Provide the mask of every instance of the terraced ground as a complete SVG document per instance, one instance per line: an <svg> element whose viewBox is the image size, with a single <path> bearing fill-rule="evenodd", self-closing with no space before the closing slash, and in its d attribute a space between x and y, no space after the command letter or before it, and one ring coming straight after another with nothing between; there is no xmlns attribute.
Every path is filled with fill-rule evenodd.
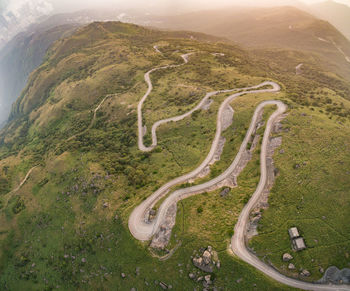
<svg viewBox="0 0 350 291"><path fill-rule="evenodd" d="M181 240L181 245L166 262L150 256L147 243L140 243L131 236L127 227L128 219L133 209L163 184L194 169L204 160L215 134L215 122L219 106L228 94L216 95L210 107L178 122L161 126L158 131L158 145L152 152L140 153L137 146L137 105L147 88L143 74L155 67L182 63L181 55L192 51L191 61L186 66L154 72L154 88L144 105L144 123L149 128L154 121L183 113L195 106L206 92L255 85L269 79L282 85L282 91L273 97L288 104L288 115L283 122L282 136L284 153L275 155L275 163L280 172L270 196L270 207L264 211L258 236L252 240L251 245L262 259L284 270L281 254L290 248L284 220L288 219L300 228L309 248L294 255L295 265L311 270L311 280L322 277L317 271L318 263L325 269L331 263L342 269L350 262L346 256L349 251L347 224L349 209L349 180L346 172L350 165L348 154L350 102L346 98L350 91L347 81L319 67L314 56L292 51L270 51L248 52L208 36L196 34L196 40L189 39L192 34L160 32L120 23L95 23L80 30L74 35L55 44L43 65L32 74L29 82L13 110L11 123L1 132L0 161L1 208L0 217L0 289L16 290L87 289L156 290L160 281L172 285L174 290L192 289L202 285L187 278L193 268L191 257L193 251L211 244L218 251L222 267L215 271L214 286L235 290L290 290L268 278L226 251L238 216L254 191L259 179L259 146L254 152L252 159L238 178L238 185L225 197L219 196L220 190L191 197L180 202L169 250ZM211 167L211 175L195 182L200 183L215 176L230 165L243 139L256 106L271 97L269 93L237 97L231 105L235 110L233 125L223 132L226 141L221 159ZM33 166L37 166L20 189L12 193ZM317 224L316 210L326 217L323 224ZM295 75L295 66L304 63L301 75ZM145 146L152 143L149 129L145 137ZM265 121L273 109L268 109L264 115ZM100 103L95 122L91 122ZM313 244L312 239L318 239L320 245ZM156 44L162 55L153 49ZM332 228L342 235L333 235ZM110 93L114 95L101 103ZM224 56L211 54L221 52Z"/></svg>

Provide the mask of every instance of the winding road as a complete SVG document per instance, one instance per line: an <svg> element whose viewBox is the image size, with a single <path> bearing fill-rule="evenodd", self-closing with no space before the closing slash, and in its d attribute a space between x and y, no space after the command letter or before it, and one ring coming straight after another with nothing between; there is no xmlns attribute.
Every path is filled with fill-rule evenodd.
<svg viewBox="0 0 350 291"><path fill-rule="evenodd" d="M259 114L264 107L268 105L276 105L277 108L268 120L264 134L260 157L261 173L260 181L253 195L240 214L231 242L232 251L241 259L275 280L289 286L306 290L350 290L350 286L342 285L323 285L310 283L301 281L284 276L276 270L261 261L247 249L246 240L246 232L249 221L249 215L251 211L258 203L267 180L266 156L269 139L273 126L279 117L286 111L287 107L283 102L276 100L265 101L259 104L255 111L249 128L239 150L232 164L219 176L209 181L202 184L174 191L165 199L159 208L156 217L151 221L147 220L150 209L163 197L168 194L171 187L184 183L198 175L212 160L218 146L223 126L222 124L224 112L232 101L239 96L246 94L269 93L280 92L280 86L273 82L264 82L256 86L245 88L224 90L207 93L197 106L183 115L161 120L153 124L152 129L152 146L146 147L143 142L144 130L142 122L142 108L143 104L153 89L150 74L156 70L181 66L182 65L171 65L152 69L145 74L145 80L148 85L148 89L146 93L142 98L138 105L138 145L140 150L146 152L151 151L157 144L157 138L156 131L159 126L169 122L182 120L201 108L209 98L220 93L225 93L235 91L240 91L227 97L220 106L217 117L217 124L216 133L209 152L206 158L196 169L189 173L172 180L161 187L134 209L129 218L128 225L130 231L135 238L141 241L149 241L158 230L164 221L168 209L177 202L190 196L205 192L225 181L232 173L236 168L243 154L246 150L249 141L256 127ZM187 63L189 54L182 55L185 64ZM266 86L272 86L269 88L258 89Z"/></svg>

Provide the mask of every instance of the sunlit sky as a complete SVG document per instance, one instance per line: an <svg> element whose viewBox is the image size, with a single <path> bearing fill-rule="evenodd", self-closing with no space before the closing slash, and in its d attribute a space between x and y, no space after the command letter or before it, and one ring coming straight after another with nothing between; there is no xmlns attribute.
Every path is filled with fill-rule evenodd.
<svg viewBox="0 0 350 291"><path fill-rule="evenodd" d="M234 5L255 5L259 6L272 5L286 5L298 2L309 4L320 2L324 2L321 0L249 0L176 0L73 0L47 0L53 3L55 8L59 10L72 9L80 9L83 7L94 7L102 5L105 6L110 5L115 7L119 5L125 7L130 7L134 8L143 7L159 7L163 8L169 7L169 9L181 7L186 8L210 8ZM350 0L334 0L337 2L349 5L350 7Z"/></svg>
<svg viewBox="0 0 350 291"><path fill-rule="evenodd" d="M13 7L20 6L23 2L38 3L44 3L49 6L50 6L53 13L60 12L66 12L101 7L121 8L123 9L128 8L154 10L154 12L160 11L164 12L166 11L174 13L189 10L198 10L212 8L219 8L227 6L239 5L260 6L283 5L292 5L298 3L301 5L309 4L326 1L327 0L248 0L169 0L0 0L0 4L4 5L8 4ZM334 1L345 4L350 5L350 0L334 0Z"/></svg>

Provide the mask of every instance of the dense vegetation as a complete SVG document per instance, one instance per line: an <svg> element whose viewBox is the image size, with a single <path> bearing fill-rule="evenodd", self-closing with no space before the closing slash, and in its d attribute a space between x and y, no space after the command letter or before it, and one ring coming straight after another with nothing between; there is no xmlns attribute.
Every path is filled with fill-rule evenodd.
<svg viewBox="0 0 350 291"><path fill-rule="evenodd" d="M192 108L207 91L255 85L266 79L278 81L283 87L283 92L273 96L283 100L290 106L289 114L284 123L283 144L285 155L276 157L276 164L281 173L271 194L271 206L263 217L260 235L253 240L254 249L277 266L281 266L280 252L288 249L286 226L281 222L270 228L271 221L295 218L295 210L302 206L300 225L310 249L297 255L296 260L311 270L315 279L315 263L308 259L311 251L313 259L325 258L321 265L335 264L341 268L346 266L346 260L340 258L343 252L349 252L348 233L344 228L342 234L321 242L320 247L332 243L333 249L318 248L310 242L320 231L307 216L322 203L322 212L338 207L334 215L327 215L327 225L345 225L350 206L346 191L349 187L349 180L343 175L350 166L346 153L349 146L350 103L348 99L350 88L348 82L318 64L317 56L291 51L247 51L204 35L181 33L158 32L123 23L94 23L78 31L73 36L56 42L42 66L33 72L12 113L12 120L1 133L0 143L0 271L0 289L9 290L95 289L128 290L134 286L140 290L155 290L161 281L171 284L175 290L187 290L202 285L189 279L187 274L194 269L190 261L193 251L211 244L218 250L222 266L215 274L215 286L230 289L288 290L265 277L229 254L226 250L236 218L255 188L259 176L258 148L253 158L239 178L239 187L232 189L227 197L218 199L219 191L190 198L180 204L171 247L181 240L182 244L169 260L161 261L151 256L147 245L134 240L127 229L127 220L133 208L165 182L196 167L204 158L214 134L217 109L225 96L218 94L209 110L202 110L182 122L165 125L159 129L159 146L151 153L141 153L136 146L136 106L146 89L142 74L156 66L181 63L180 53L195 52L187 66L157 72L152 77L155 87L144 107L148 141L151 124L160 118L172 116ZM225 131L226 143L221 161L213 166L212 175L218 174L231 162L247 128L256 104L272 97L268 94L254 96L242 96L232 103L236 111L233 125ZM9 192L17 187L29 169L37 165L25 184L17 191ZM306 180L313 181L309 188L295 180L296 171ZM295 66L303 61L304 66L302 75L295 75ZM308 158L311 162L297 171L293 167ZM104 102L93 120L93 111L107 95ZM272 228L280 240L269 240ZM343 203L341 207L329 203L330 199ZM153 45L158 45L163 53L154 52ZM300 206L300 196L305 192L305 202ZM295 190L301 191L297 200L293 200ZM291 201L281 214L285 199ZM325 227L321 230L331 236L330 228ZM333 261L334 248L340 253ZM225 56L214 56L214 52L223 52ZM327 181L327 190L319 181Z"/></svg>

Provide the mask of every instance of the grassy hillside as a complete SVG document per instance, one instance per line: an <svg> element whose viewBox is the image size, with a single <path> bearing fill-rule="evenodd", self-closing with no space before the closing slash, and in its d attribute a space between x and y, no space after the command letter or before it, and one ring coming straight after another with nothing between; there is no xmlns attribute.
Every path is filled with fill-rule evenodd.
<svg viewBox="0 0 350 291"><path fill-rule="evenodd" d="M281 265L279 252L287 248L284 225L280 223L273 227L282 239L270 245L264 238L271 230L269 224L276 214L282 222L278 206L293 196L292 189L297 189L317 205L305 201L305 210L299 214L303 222L301 226L308 246L320 231L307 216L320 206L322 211L332 211L335 206L328 201L330 191L334 201L344 201L344 205L331 215L327 215L327 224L332 225L346 221L350 206L347 202L349 181L339 174L349 168L350 164L345 152L349 143L350 102L343 97L349 96L349 83L329 71L323 71L314 55L299 52L279 50L248 52L210 36L184 32L161 32L127 24L109 22L92 24L79 30L72 36L56 42L43 65L31 74L28 84L13 109L11 122L1 131L0 140L0 289L9 290L70 290L74 289L129 290L134 287L140 290L160 290L159 281L172 285L174 290L186 290L202 287L202 283L189 280L188 275L194 268L191 262L193 251L211 245L218 251L222 267L215 271L215 287L231 290L290 290L284 286L278 285L229 254L227 248L237 216L256 186L259 173L258 148L253 158L239 178L239 187L232 190L226 198L219 198L219 191L193 197L181 202L170 247L183 242L170 259L163 261L151 256L147 243L141 243L132 238L127 227L128 217L134 207L164 183L193 169L204 159L214 135L216 114L224 95L218 95L208 111L203 110L180 122L162 126L159 130L159 146L150 153L139 153L136 142L136 107L147 88L143 78L145 72L156 66L181 63L180 54L193 51L189 64L178 68L160 71L152 75L154 90L145 104L145 121L148 127L157 119L174 115L193 107L206 91L255 85L266 79L279 82L283 88L282 92L272 97L284 100L291 108L283 126L290 131L282 132L285 155L275 157L280 174L271 195L271 206L263 217L261 233L252 243L259 254L268 248L271 262L277 266ZM221 161L213 166L212 175L219 173L229 165L242 139L256 105L263 100L271 98L269 94L240 96L232 105L235 110L234 124L223 133L227 140ZM315 180L310 188L288 183L296 176L295 163L302 163L312 149L309 165L323 169L313 173L302 167L298 172L305 179ZM314 248L312 259L322 261L322 267L332 262L341 268L346 266L346 260L333 260L334 248L321 250ZM344 238L348 233L344 230L343 235L331 238L340 255L349 245ZM295 258L316 277L312 261L305 258L308 251ZM283 213L287 219L294 218L299 204L290 204ZM32 166L36 166L25 184L17 191L10 191L15 189ZM304 66L301 75L295 75L295 66L302 62ZM314 145L324 138L323 151L318 151ZM105 99L93 121L93 110ZM316 180L327 178L327 188ZM333 235L329 228L323 227L322 232ZM152 48L156 44L163 53L159 54ZM265 121L271 111L265 110ZM225 56L213 56L219 51Z"/></svg>

